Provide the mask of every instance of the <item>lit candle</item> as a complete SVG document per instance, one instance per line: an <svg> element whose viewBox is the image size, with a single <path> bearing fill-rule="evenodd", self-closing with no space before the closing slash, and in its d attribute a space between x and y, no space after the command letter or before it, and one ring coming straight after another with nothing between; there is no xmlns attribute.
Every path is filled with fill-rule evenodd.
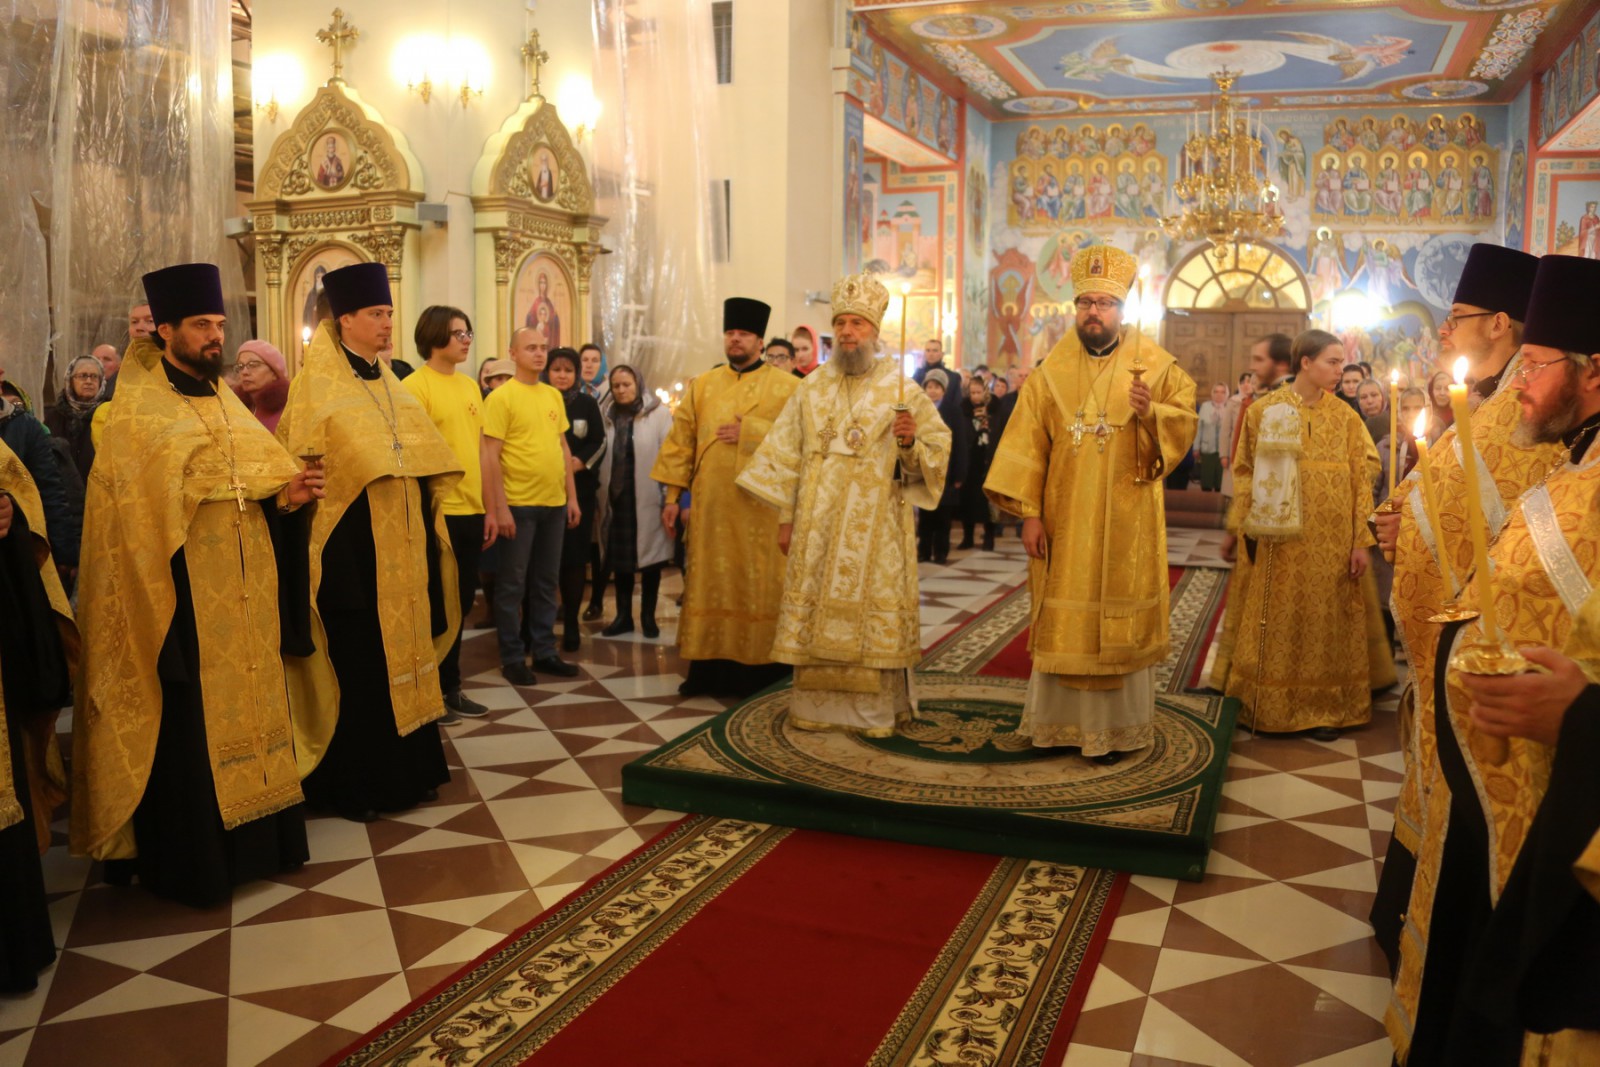
<svg viewBox="0 0 1600 1067"><path fill-rule="evenodd" d="M1390 448L1389 483L1389 495L1393 497L1398 479L1397 470L1398 416L1399 394L1399 370L1391 370L1389 392L1390 414L1389 426Z"/></svg>
<svg viewBox="0 0 1600 1067"><path fill-rule="evenodd" d="M909 296L911 285L908 281L901 285L901 325L899 371L897 378L897 403L899 407L905 407L905 383L906 335L908 314Z"/></svg>
<svg viewBox="0 0 1600 1067"><path fill-rule="evenodd" d="M1454 364L1454 380L1449 389L1457 436L1461 449L1461 460L1468 510L1468 524L1473 547L1474 581L1482 623L1483 639L1492 644L1499 640L1494 607L1492 581L1488 562L1487 531L1480 491L1477 462L1471 433L1468 391L1465 381L1469 364L1463 355Z"/></svg>
<svg viewBox="0 0 1600 1067"><path fill-rule="evenodd" d="M1424 409L1415 420L1413 434L1419 456L1417 465L1421 481L1424 510L1433 531L1442 575L1445 581L1449 597L1453 599L1457 589L1449 552L1440 523L1438 502L1428 454L1428 443L1426 439L1428 413Z"/></svg>

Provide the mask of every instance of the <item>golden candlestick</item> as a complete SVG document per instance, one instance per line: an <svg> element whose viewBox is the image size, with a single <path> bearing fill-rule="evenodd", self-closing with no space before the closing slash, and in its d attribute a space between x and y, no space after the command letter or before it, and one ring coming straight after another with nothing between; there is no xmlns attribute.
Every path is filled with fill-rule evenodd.
<svg viewBox="0 0 1600 1067"><path fill-rule="evenodd" d="M1414 427L1414 439L1419 452L1418 469L1421 482L1424 511L1433 530L1442 576L1449 594L1440 611L1428 620L1437 624L1466 620L1478 617L1479 612L1461 607L1456 578L1442 529L1436 487L1433 479L1426 438L1427 414L1425 410L1419 414Z"/></svg>
<svg viewBox="0 0 1600 1067"><path fill-rule="evenodd" d="M1142 360L1142 330L1139 319L1144 315L1144 285L1149 273L1148 265L1140 268L1135 281L1133 315L1133 321L1129 327L1133 332L1133 351L1129 369L1136 383L1140 383L1148 368ZM1130 421L1130 428L1134 436L1135 466L1133 481L1136 485L1149 484L1160 475L1158 454L1156 462L1147 474L1140 433L1139 416L1133 415Z"/></svg>
<svg viewBox="0 0 1600 1067"><path fill-rule="evenodd" d="M908 410L905 398L905 383L906 375L904 365L907 353L906 340L909 311L909 296L911 288L911 282L905 282L901 284L900 331L900 340L897 373L897 402L892 409L898 413ZM904 438L896 436L896 442L901 447L909 447L915 438Z"/></svg>
<svg viewBox="0 0 1600 1067"><path fill-rule="evenodd" d="M1397 486L1398 444L1399 370L1391 370L1389 391L1390 411L1389 427L1390 453L1389 475L1388 482L1389 496L1393 497Z"/></svg>
<svg viewBox="0 0 1600 1067"><path fill-rule="evenodd" d="M1534 665L1507 643L1497 625L1492 575L1488 562L1487 530L1480 493L1476 455L1471 435L1470 412L1465 381L1469 361L1461 356L1454 367L1454 382L1449 388L1457 435L1461 448L1462 468L1468 507L1468 523L1473 545L1474 569L1473 580L1482 621L1480 637L1459 649L1449 661L1449 668L1466 674L1494 676L1516 675L1534 669ZM1504 738L1480 737L1475 746L1484 760L1495 765L1503 764L1510 753Z"/></svg>

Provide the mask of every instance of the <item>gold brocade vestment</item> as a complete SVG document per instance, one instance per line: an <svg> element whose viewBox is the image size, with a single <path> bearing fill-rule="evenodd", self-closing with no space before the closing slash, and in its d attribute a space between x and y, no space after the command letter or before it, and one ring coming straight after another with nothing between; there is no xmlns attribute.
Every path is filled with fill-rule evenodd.
<svg viewBox="0 0 1600 1067"><path fill-rule="evenodd" d="M1308 405L1291 386L1251 404L1233 465L1235 491L1227 528L1236 535L1250 526L1263 420L1290 404L1298 414L1300 445L1298 460L1300 532L1292 538L1259 540L1249 579L1243 586L1243 601L1226 693L1242 700L1241 723L1274 732L1357 725L1371 720L1371 688L1395 681L1392 661L1384 678L1374 678L1367 647L1365 584L1373 581L1369 573L1360 579L1349 576L1350 554L1375 543L1366 525L1380 460L1364 424L1350 407L1332 395Z"/></svg>
<svg viewBox="0 0 1600 1067"><path fill-rule="evenodd" d="M1169 353L1146 341L1139 342L1152 396L1151 414L1136 420L1129 403L1133 340L1125 340L1107 360L1115 360L1096 389L1090 360L1074 329L1025 382L985 480L985 492L997 506L1015 515L1042 518L1047 539L1047 559L1028 561L1032 607L1029 647L1035 671L1072 677L1067 684L1092 689L1160 662L1168 652L1168 580L1163 488L1159 475L1141 484L1134 481L1138 449L1147 467L1157 455L1170 468L1190 450L1197 424L1194 383ZM1093 433L1103 399L1108 433L1103 442ZM1090 428L1075 442L1073 428L1079 411Z"/></svg>
<svg viewBox="0 0 1600 1067"><path fill-rule="evenodd" d="M1432 693L1435 652L1441 627L1429 620L1456 591L1445 587L1439 560L1441 541L1458 584L1472 569L1472 545L1467 531L1464 475L1456 432L1452 426L1428 451L1443 532L1433 529L1423 505L1419 475L1414 471L1395 490L1403 509L1395 549L1392 610L1406 650L1412 676L1411 701L1402 703L1401 734L1405 770L1401 792L1396 802L1394 835L1397 841L1413 854L1418 849L1423 806L1417 769L1432 762L1435 737L1431 718L1420 715L1422 693ZM1472 437L1478 460L1480 496L1484 503L1489 536L1494 538L1521 494L1541 479L1559 459L1563 450L1557 443L1519 447L1510 440L1520 420L1519 392L1510 384L1521 357L1515 357L1502 372L1500 388L1472 414Z"/></svg>
<svg viewBox="0 0 1600 1067"><path fill-rule="evenodd" d="M164 705L156 662L175 613L176 595L170 561L183 548L193 594L205 731L220 817L228 830L302 801L291 735L290 699L282 666L276 560L267 521L256 501L273 499L300 468L223 383L213 397L183 397L167 379L161 350L145 339L130 344L105 429L109 446L98 453L89 478L85 503L78 615L85 651L74 713L71 830L73 852L108 860L136 855L131 819L149 780Z"/></svg>
<svg viewBox="0 0 1600 1067"><path fill-rule="evenodd" d="M687 523L685 593L678 631L681 655L688 660L727 659L752 666L773 662L772 649L783 590L784 558L777 546L778 513L734 484L801 383L799 378L764 363L742 374L725 365L712 368L691 380L674 415L672 428L652 467L651 478L667 487L667 500L674 503L685 488L692 493L690 518ZM715 434L720 426L736 422L740 425L738 443L721 442Z"/></svg>
<svg viewBox="0 0 1600 1067"><path fill-rule="evenodd" d="M1576 618L1590 598L1600 568L1600 449L1591 448L1580 464L1565 463L1517 502L1490 552L1493 596L1499 625L1511 646L1568 647ZM1463 758L1475 797L1461 799L1476 810L1488 842L1488 888L1490 903L1497 901L1548 786L1553 748L1520 738L1509 739L1509 757L1497 765L1491 758L1492 742L1470 724L1470 700L1453 671L1446 679L1450 744ZM1434 907L1448 834L1469 829L1452 827L1452 794L1440 762L1438 739L1427 763L1417 767L1422 822L1415 876L1400 943L1400 961L1385 1025L1403 1063L1408 1053L1424 982L1430 980L1423 967L1436 921ZM1524 1044L1524 1063L1581 1062L1550 1053L1585 1039L1580 1031L1545 1036L1529 1034ZM1417 690L1418 722L1437 723L1433 684ZM1481 636L1481 618L1462 625L1453 646L1457 649ZM1568 652L1592 670L1587 639ZM1466 607L1475 607L1475 588L1469 583L1461 599ZM1435 980L1454 981L1458 975L1440 975ZM1443 660L1452 650L1441 648L1437 655Z"/></svg>
<svg viewBox="0 0 1600 1067"><path fill-rule="evenodd" d="M0 688L0 830L19 823L24 815L23 807L14 790L11 759L25 760L35 816L35 833L42 853L50 841L51 812L65 799L65 778L56 738L56 714L34 716L22 724L27 750L19 753L10 752L3 688ZM23 516L36 543L34 547L39 563L40 574L71 664L77 660L77 633L71 608L50 553L45 514L38 487L18 456L0 441L0 494L9 495Z"/></svg>
<svg viewBox="0 0 1600 1067"><path fill-rule="evenodd" d="M917 423L916 440L896 481L896 464L902 454L891 433L900 372L893 359L879 359L867 373L848 378L833 360L804 379L736 484L777 509L779 523L794 523L771 659L797 666L796 686L875 696L880 693L880 671L912 667L922 655L913 507L937 508L950 460L951 432L921 389L909 388L905 400ZM892 718L879 729L892 730ZM840 725L812 721L801 725Z"/></svg>
<svg viewBox="0 0 1600 1067"><path fill-rule="evenodd" d="M442 589L456 590L457 574L442 507L463 468L421 405L379 359L380 380L368 382L355 375L329 320L322 322L307 349L304 365L293 381L276 433L292 454L324 453L326 497L316 503L311 524L309 567L313 656L289 659L289 679L301 705L311 710L295 719L296 748L302 777L316 768L331 741L338 719L339 689L317 600L324 572L323 550L346 511L364 493L368 497L377 567L378 613L397 733L403 737L445 713L436 664L448 652L461 623L458 597L445 595L447 630L433 636L428 587L427 532L413 520L420 513L430 522L439 547Z"/></svg>

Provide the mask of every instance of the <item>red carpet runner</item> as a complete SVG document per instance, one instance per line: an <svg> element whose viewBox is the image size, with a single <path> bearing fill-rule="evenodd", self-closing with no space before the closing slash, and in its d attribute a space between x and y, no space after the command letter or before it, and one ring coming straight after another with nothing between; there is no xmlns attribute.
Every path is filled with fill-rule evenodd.
<svg viewBox="0 0 1600 1067"><path fill-rule="evenodd" d="M1060 1063L1126 884L1126 875L708 817L692 817L655 839L330 1063L403 1067L516 1065L789 1066L976 1062L1030 1067Z"/></svg>

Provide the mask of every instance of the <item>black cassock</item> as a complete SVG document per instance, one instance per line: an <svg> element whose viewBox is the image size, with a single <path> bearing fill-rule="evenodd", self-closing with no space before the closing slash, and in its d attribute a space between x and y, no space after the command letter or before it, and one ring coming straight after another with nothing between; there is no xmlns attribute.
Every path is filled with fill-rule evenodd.
<svg viewBox="0 0 1600 1067"><path fill-rule="evenodd" d="M50 715L70 701L67 666L60 637L34 554L33 538L20 508L14 508L10 534L0 542L0 667L5 703L5 725L10 752L12 784L25 814L22 821L0 831L0 993L20 993L36 988L38 972L53 963L56 953L37 844L24 747L23 724L36 716Z"/></svg>
<svg viewBox="0 0 1600 1067"><path fill-rule="evenodd" d="M328 653L340 687L339 714L334 734L317 769L302 782L309 804L349 817L365 817L367 813L403 811L423 802L436 787L450 780L438 724L430 722L402 738L397 731L389 688L389 675L377 606L376 554L369 501L365 490L349 506L329 536L322 554L322 580L317 602L328 643ZM423 493L409 521L426 532L431 632L437 636L448 628L440 566L441 546L433 531L429 480L419 479ZM345 352L355 374L368 380L379 378L378 368Z"/></svg>

